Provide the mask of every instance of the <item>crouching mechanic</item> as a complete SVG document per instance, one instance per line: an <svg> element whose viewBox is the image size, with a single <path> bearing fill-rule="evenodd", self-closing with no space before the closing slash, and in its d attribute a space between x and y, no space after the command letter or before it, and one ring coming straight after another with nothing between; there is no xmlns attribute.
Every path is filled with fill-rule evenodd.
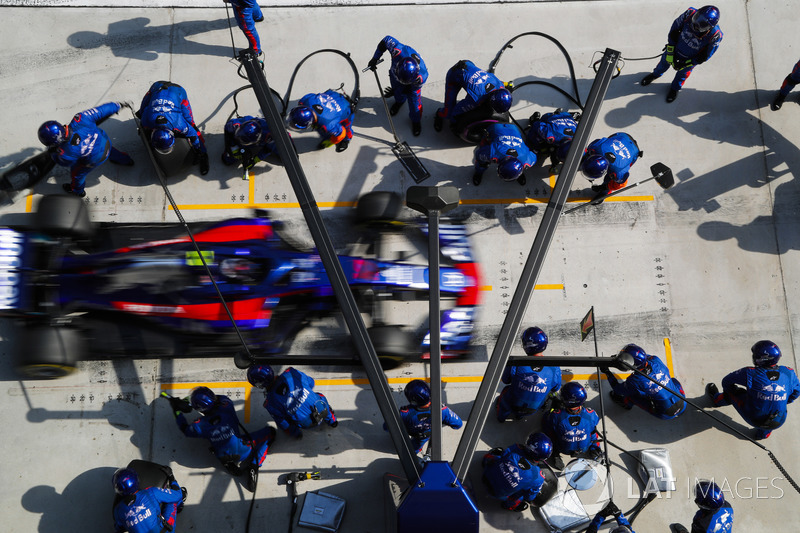
<svg viewBox="0 0 800 533"><path fill-rule="evenodd" d="M543 408L550 394L559 390L561 386L561 367L549 366L509 366L504 370L501 380L508 385L502 390L495 403L495 412L499 422L505 422L509 417L519 420ZM522 333L522 343L525 353L532 357L543 355L548 343L547 335L539 327L529 327Z"/></svg>
<svg viewBox="0 0 800 533"><path fill-rule="evenodd" d="M501 500L501 505L504 509L520 512L525 511L534 500L540 492L545 482L545 476L542 463L547 460L553 449L551 439L542 433L533 433L528 438L525 445L515 444L504 450L498 447L493 449L483 457L482 464L484 469L482 480L491 495L495 498Z"/></svg>
<svg viewBox="0 0 800 533"><path fill-rule="evenodd" d="M540 159L550 156L551 160L551 172L554 172L558 163L557 154L558 147L564 143L571 142L577 129L577 121L581 114L566 112L559 108L552 112L543 114L536 112L529 118L529 125L525 140L528 147L532 149Z"/></svg>
<svg viewBox="0 0 800 533"><path fill-rule="evenodd" d="M474 171L472 179L475 186L480 185L485 171L489 168L490 164L497 164L497 174L504 181L516 181L521 185L526 185L524 170L536 164L536 154L530 150L524 141L522 133L516 125L507 123L492 123L486 129L486 134L479 145L474 149Z"/></svg>
<svg viewBox="0 0 800 533"><path fill-rule="evenodd" d="M430 439L432 429L431 394L430 388L427 383L418 379L409 382L404 389L404 394L409 404L400 408L400 416L412 441L412 446L418 454L422 452L425 445ZM464 423L461 418L443 403L441 411L442 423L454 429L460 429ZM384 422L383 429L388 431L388 426Z"/></svg>
<svg viewBox="0 0 800 533"><path fill-rule="evenodd" d="M271 444L275 440L276 432L273 427L267 426L260 430L250 433L240 424L232 401L226 395L217 395L207 387L202 386L194 389L191 394L188 407L183 399L169 398L179 428L187 437L208 439L211 445L211 450L230 474L235 476L246 475L245 486L250 492L255 490L259 468L265 460ZM190 423L183 414L193 408L200 413L200 417ZM247 437L241 437L240 428L245 431Z"/></svg>
<svg viewBox="0 0 800 533"><path fill-rule="evenodd" d="M391 65L389 71L390 87L385 90L385 97L393 96L395 100L389 111L392 116L396 115L404 103L408 100L409 104L409 114L412 124L412 131L414 136L419 136L421 132L422 102L421 89L428 77L428 73L425 63L417 52L412 48L387 35L380 41L372 58L368 64L368 68L375 70L380 58L385 51L389 50L391 57Z"/></svg>
<svg viewBox="0 0 800 533"><path fill-rule="evenodd" d="M782 426L786 420L788 412L787 405L800 396L800 383L794 370L788 367L778 365L782 353L775 343L767 340L760 340L751 347L753 367L746 367L729 374L722 380L722 394L715 383L707 383L706 392L715 406L732 405L747 422L756 428L755 439L767 439L773 430Z"/></svg>
<svg viewBox="0 0 800 533"><path fill-rule="evenodd" d="M584 387L576 382L569 382L560 389L560 400L563 407L554 407L544 416L542 424L544 433L548 435L553 443L554 449L552 465L560 470L565 466L559 454L564 454L574 457L581 455L585 455L591 459L599 461L602 456L602 451L599 445L599 435L595 429L599 421L599 416L592 408L582 406L588 397Z"/></svg>
<svg viewBox="0 0 800 533"><path fill-rule="evenodd" d="M657 381L658 385L636 371L627 377L625 381L620 381L606 368L602 369L612 388L610 394L613 401L626 409L631 409L634 404L660 419L665 420L676 418L686 410L685 393L680 383L676 378L672 378L666 365L656 356L646 354L642 348L634 344L628 344L620 351L620 355L626 354L633 358L633 365L636 370Z"/></svg>
<svg viewBox="0 0 800 533"><path fill-rule="evenodd" d="M671 66L677 71L665 100L670 103L676 99L679 91L696 66L709 60L720 45L723 35L718 25L720 18L719 9L714 6L708 5L698 9L690 8L674 20L668 35L668 41L660 60L653 72L645 76L640 82L642 86L647 86L666 72Z"/></svg>
<svg viewBox="0 0 800 533"><path fill-rule="evenodd" d="M174 147L176 136L188 138L200 167L201 174L206 175L209 170L209 159L202 134L196 126L187 94L184 88L179 85L166 81L157 81L150 88L143 98L139 109L135 114L141 119L141 123L146 135L150 138L151 146L159 153L165 155L171 153Z"/></svg>
<svg viewBox="0 0 800 533"><path fill-rule="evenodd" d="M338 423L334 411L323 394L313 392L314 379L302 372L290 367L276 378L271 367L267 365L251 365L247 372L247 377L250 384L265 391L265 399L264 406L270 414L280 429L295 438L303 438L302 430L318 426L324 421L331 427L337 427Z"/></svg>
<svg viewBox="0 0 800 533"><path fill-rule="evenodd" d="M352 127L355 111L355 106L345 95L330 89L322 93L308 93L298 101L298 105L290 111L288 119L288 126L295 131L301 132L310 129L316 130L322 139L317 149L322 149L335 145L337 153L346 150L353 135Z"/></svg>
<svg viewBox="0 0 800 533"><path fill-rule="evenodd" d="M448 119L453 124L459 116L484 104L488 103L492 110L498 113L507 113L511 107L513 102L511 91L506 88L506 84L494 75L479 68L472 62L468 60L461 60L447 71L444 100L444 107L437 109L434 121L434 127L435 131L441 131L444 119ZM466 97L456 104L457 95L462 89L466 92Z"/></svg>
<svg viewBox="0 0 800 533"><path fill-rule="evenodd" d="M629 134L622 132L617 132L606 138L597 139L591 142L585 150L579 168L586 178L594 183L599 182L590 188L597 193L592 203L602 203L605 196L626 186L630 173L630 169L643 154L635 140ZM572 142L566 142L559 146L557 158L563 163Z"/></svg>
<svg viewBox="0 0 800 533"><path fill-rule="evenodd" d="M617 523L616 527L610 530L610 533L636 533L631 529L632 525L613 501L610 501L594 518L585 531L585 533L597 533L599 528L605 521L607 517L613 517Z"/></svg>
<svg viewBox="0 0 800 533"><path fill-rule="evenodd" d="M117 495L113 511L113 515L116 533L161 533L174 530L177 513L181 512L186 496L186 491L179 486L174 477L170 476L170 488L166 489L155 487L140 487L138 474L135 470L128 468L120 468L113 474L112 482Z"/></svg>
<svg viewBox="0 0 800 533"><path fill-rule="evenodd" d="M98 127L107 118L119 112L122 107L132 107L128 104L122 103L110 102L76 114L66 126L56 121L48 121L42 124L38 131L38 139L49 149L52 158L56 164L70 168L71 183L62 185L64 191L85 198L85 180L89 172L109 159L112 163L127 166L133 166L134 162L128 154L113 147L107 133Z"/></svg>
<svg viewBox="0 0 800 533"><path fill-rule="evenodd" d="M695 502L699 508L692 521L691 533L728 533L732 532L733 517L734 513L730 503L725 500L724 493L713 481L703 480L696 483L695 492ZM675 533L689 533L682 524L673 524Z"/></svg>
<svg viewBox="0 0 800 533"><path fill-rule="evenodd" d="M264 118L248 116L230 118L224 128L225 149L222 154L222 163L228 166L241 161L245 171L249 171L259 162L264 160L276 151L275 143L271 135L267 122Z"/></svg>

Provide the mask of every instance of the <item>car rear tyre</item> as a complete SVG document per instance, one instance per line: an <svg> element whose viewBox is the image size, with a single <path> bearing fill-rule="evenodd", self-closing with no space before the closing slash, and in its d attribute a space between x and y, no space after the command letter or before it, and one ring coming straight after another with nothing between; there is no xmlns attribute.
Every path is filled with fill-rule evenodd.
<svg viewBox="0 0 800 533"><path fill-rule="evenodd" d="M21 329L17 341L17 372L28 379L53 379L63 377L73 372L76 368L79 357L83 352L84 341L78 329L41 324Z"/></svg>
<svg viewBox="0 0 800 533"><path fill-rule="evenodd" d="M94 228L89 217L88 208L82 199L74 195L49 195L42 198L38 205L34 220L35 227L46 234L59 237L72 237L82 239L91 238L94 233Z"/></svg>
<svg viewBox="0 0 800 533"><path fill-rule="evenodd" d="M366 194L359 199L356 206L356 213L355 217L357 223L380 222L392 222L398 219L402 205L402 199L398 194L386 191L377 191Z"/></svg>
<svg viewBox="0 0 800 533"><path fill-rule="evenodd" d="M385 369L395 368L401 364L410 356L418 351L417 344L412 334L408 331L399 326L375 326L368 329L368 333L377 354L381 362L381 366Z"/></svg>

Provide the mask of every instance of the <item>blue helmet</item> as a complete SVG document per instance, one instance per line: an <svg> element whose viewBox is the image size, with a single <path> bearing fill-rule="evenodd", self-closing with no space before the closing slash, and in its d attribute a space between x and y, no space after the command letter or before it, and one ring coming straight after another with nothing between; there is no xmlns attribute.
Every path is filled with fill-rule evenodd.
<svg viewBox="0 0 800 533"><path fill-rule="evenodd" d="M720 12L718 8L711 5L707 5L697 10L692 17L691 22L691 31L697 35L701 35L718 25L720 18Z"/></svg>
<svg viewBox="0 0 800 533"><path fill-rule="evenodd" d="M573 408L580 407L585 402L587 395L585 388L577 382L572 381L565 384L561 389L561 398L564 405L569 408Z"/></svg>
<svg viewBox="0 0 800 533"><path fill-rule="evenodd" d="M53 147L61 143L65 139L66 133L66 128L61 124L56 121L51 120L44 123L39 127L38 134L38 138L42 144L48 147Z"/></svg>
<svg viewBox="0 0 800 533"><path fill-rule="evenodd" d="M548 337L542 329L538 327L529 327L522 333L522 343L525 353L530 356L540 354L545 350L548 344Z"/></svg>
<svg viewBox="0 0 800 533"><path fill-rule="evenodd" d="M151 135L151 144L158 153L165 155L171 153L174 147L175 139L173 132L171 130L163 128L156 128Z"/></svg>
<svg viewBox="0 0 800 533"><path fill-rule="evenodd" d="M489 102L492 109L498 113L505 113L511 108L513 101L511 93L508 89L501 87L492 91L489 96Z"/></svg>
<svg viewBox="0 0 800 533"><path fill-rule="evenodd" d="M498 162L498 166L497 171L500 178L505 181L515 181L523 174L524 166L518 158L511 156L506 156Z"/></svg>
<svg viewBox="0 0 800 533"><path fill-rule="evenodd" d="M409 85L417 81L420 69L419 63L414 57L407 57L398 62L394 67L393 71L395 76L400 83L404 85Z"/></svg>
<svg viewBox="0 0 800 533"><path fill-rule="evenodd" d="M592 155L587 157L582 161L581 170L586 177L591 180L599 179L604 177L609 167L609 163L607 159L601 155Z"/></svg>
<svg viewBox="0 0 800 533"><path fill-rule="evenodd" d="M701 509L714 510L721 508L725 502L724 492L712 481L702 480L696 484L695 491L695 502Z"/></svg>
<svg viewBox="0 0 800 533"><path fill-rule="evenodd" d="M190 401L192 407L202 413L209 411L216 403L217 399L215 393L205 386L201 386L194 389L191 394Z"/></svg>
<svg viewBox="0 0 800 533"><path fill-rule="evenodd" d="M122 496L128 496L136 493L139 488L139 481L137 472L135 470L128 468L120 468L114 472L112 480L115 492Z"/></svg>
<svg viewBox="0 0 800 533"><path fill-rule="evenodd" d="M767 340L762 340L755 343L751 348L753 363L756 367L770 367L777 364L781 356L781 352L777 345L771 341Z"/></svg>
<svg viewBox="0 0 800 533"><path fill-rule="evenodd" d="M550 457L553 449L553 445L551 439L543 433L536 432L538 433L531 433L527 439L525 447L534 461L543 461Z"/></svg>
<svg viewBox="0 0 800 533"><path fill-rule="evenodd" d="M309 128L315 122L315 115L311 108L303 105L292 108L289 117L288 126L295 131L303 131Z"/></svg>
<svg viewBox="0 0 800 533"><path fill-rule="evenodd" d="M418 379L416 379L409 382L404 389L404 393L410 404L416 407L425 407L429 405L431 401L431 393L430 388L427 383Z"/></svg>
<svg viewBox="0 0 800 533"><path fill-rule="evenodd" d="M274 379L274 370L268 365L260 365L256 364L249 367L247 371L247 379L250 384L258 388L266 389L270 387Z"/></svg>
<svg viewBox="0 0 800 533"><path fill-rule="evenodd" d="M238 143L244 146L247 146L255 144L261 141L263 134L263 129L257 120L250 120L241 124L236 130L234 136Z"/></svg>
<svg viewBox="0 0 800 533"><path fill-rule="evenodd" d="M633 366L638 370L642 370L648 366L648 356L642 348L634 344L628 344L620 350L619 355L623 354L627 354L631 356L633 360Z"/></svg>

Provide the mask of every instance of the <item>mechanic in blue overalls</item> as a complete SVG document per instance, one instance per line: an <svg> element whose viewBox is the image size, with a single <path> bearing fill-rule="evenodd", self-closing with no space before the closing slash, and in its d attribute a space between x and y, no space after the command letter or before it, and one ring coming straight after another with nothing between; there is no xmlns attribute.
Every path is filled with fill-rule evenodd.
<svg viewBox="0 0 800 533"><path fill-rule="evenodd" d="M119 498L119 502L114 506L113 513L116 533L161 533L174 530L177 513L182 509L187 494L172 477L169 490L157 487L140 487L138 475L135 470L127 468L120 468L114 474L112 480L115 491Z"/></svg>
<svg viewBox="0 0 800 533"><path fill-rule="evenodd" d="M448 70L446 77L444 107L437 109L434 121L434 128L437 132L442 130L444 118L452 123L456 121L460 115L478 107L487 102L496 113L505 113L512 107L513 99L510 91L506 88L506 84L494 75L479 68L470 60L461 60ZM456 104L456 99L462 88L466 93L466 97Z"/></svg>
<svg viewBox="0 0 800 533"><path fill-rule="evenodd" d="M794 66L792 70L783 81L778 93L771 104L771 109L774 111L780 110L785 100L788 95L800 81L800 60Z"/></svg>
<svg viewBox="0 0 800 533"><path fill-rule="evenodd" d="M504 422L509 418L519 420L543 408L550 394L558 391L561 386L561 368L556 366L508 366L504 371L501 379L507 386L502 390L495 403L495 412L499 422ZM529 327L522 333L522 343L525 353L532 357L541 356L548 345L548 337L540 327Z"/></svg>
<svg viewBox="0 0 800 533"><path fill-rule="evenodd" d="M677 71L666 98L667 103L676 100L679 91L695 67L709 60L716 51L724 35L718 25L720 17L719 9L714 6L708 5L697 9L691 7L674 20L668 35L668 42L659 62L654 71L643 78L640 82L642 86L646 86L666 72L671 66Z"/></svg>
<svg viewBox="0 0 800 533"><path fill-rule="evenodd" d="M637 372L633 373L623 381L619 381L606 367L603 370L612 388L610 395L614 402L629 410L635 405L663 420L675 419L686 410L685 393L679 381L671 376L668 368L657 356L649 355L640 347L634 344L628 344L620 351L620 355L626 354L633 358L633 366L640 372L656 380L659 384L654 383ZM668 391L676 392L678 396Z"/></svg>
<svg viewBox="0 0 800 533"><path fill-rule="evenodd" d="M595 429L599 421L599 416L592 408L582 406L588 397L584 387L577 382L571 381L562 386L560 393L560 402L564 407L553 407L543 418L542 425L544 433L549 436L553 443L554 449L552 459L554 467L561 470L564 466L559 454L564 454L574 457L580 454L584 455L593 460L599 460L602 456L602 451L598 443L599 435Z"/></svg>
<svg viewBox="0 0 800 533"><path fill-rule="evenodd" d="M135 113L141 120L142 126L151 142L151 146L158 152L162 154L169 154L173 150L176 136L187 138L190 142L193 150L199 162L201 175L207 174L209 170L209 159L202 134L197 127L194 120L192 110L185 89L179 85L166 81L157 81L150 88L143 98L139 110Z"/></svg>
<svg viewBox="0 0 800 533"><path fill-rule="evenodd" d="M692 521L691 533L731 533L734 513L730 503L726 501L722 489L712 481L702 480L697 483L695 489L695 502L699 508ZM680 524L675 524L675 533L690 533L687 529Z"/></svg>
<svg viewBox="0 0 800 533"><path fill-rule="evenodd" d="M428 72L425 64L420 55L411 47L403 44L393 37L388 35L380 41L372 58L368 64L368 68L375 70L379 60L383 53L388 50L391 56L391 64L389 69L390 87L385 90L385 97L394 96L395 102L390 109L390 115L395 116L405 102L409 101L409 114L412 124L412 131L414 136L419 136L421 132L422 102L421 89L428 77Z"/></svg>
<svg viewBox="0 0 800 533"><path fill-rule="evenodd" d="M244 475L246 479L246 489L254 491L259 468L263 463L276 434L275 428L268 426L243 436L241 430L245 430L239 421L232 401L226 395L217 395L207 387L201 386L194 389L190 396L190 405L202 415L192 422L188 422L182 411L176 403L174 398L170 399L178 428L188 437L209 439L211 450L222 463L228 472L234 475Z"/></svg>
<svg viewBox="0 0 800 533"><path fill-rule="evenodd" d="M355 108L347 97L336 91L330 89L322 93L308 93L298 101L298 105L290 111L288 119L288 126L295 131L316 130L322 138L318 148L322 149L336 145L336 153L346 150L353 136L352 125L355 112Z"/></svg>
<svg viewBox="0 0 800 533"><path fill-rule="evenodd" d="M528 438L525 445L515 444L504 450L498 447L493 449L483 457L482 464L484 469L482 479L490 494L495 498L501 500L501 506L505 509L518 512L525 511L540 492L545 481L545 477L541 463L547 460L551 453L553 448L551 440L544 433L533 433Z"/></svg>
<svg viewBox="0 0 800 533"><path fill-rule="evenodd" d="M261 54L260 39L258 33L255 27L255 23L263 21L264 17L257 0L225 0L223 1L231 3L234 13L235 19L239 28L241 29L248 41L249 47L257 54Z"/></svg>
<svg viewBox="0 0 800 533"><path fill-rule="evenodd" d="M550 112L543 115L539 112L535 112L529 119L529 125L525 140L528 147L536 153L539 159L551 156L551 168L558 164L557 155L558 148L564 143L571 142L577 128L577 122L575 117L580 115L558 109L554 112Z"/></svg>
<svg viewBox="0 0 800 533"><path fill-rule="evenodd" d="M133 166L134 162L128 154L113 147L107 133L98 127L105 119L119 112L123 106L131 107L123 103L110 102L88 110L83 111L75 115L69 124L63 125L56 121L48 121L42 124L38 131L38 138L51 152L51 156L56 164L70 168L71 176L71 184L62 184L64 191L85 198L85 180L88 173L108 159L113 163L125 166Z"/></svg>
<svg viewBox="0 0 800 533"><path fill-rule="evenodd" d="M585 531L585 533L597 533L599 527L601 527L607 517L612 516L617 523L617 525L614 529L610 530L610 533L636 533L631 529L632 525L624 515L624 513L611 500L594 518Z"/></svg>
<svg viewBox="0 0 800 533"><path fill-rule="evenodd" d="M630 174L631 167L643 154L635 140L629 134L622 132L617 132L606 138L596 139L589 144L585 151L579 168L586 178L593 182L602 180L600 184L592 185L591 189L597 193L594 201L600 204L607 194L625 187ZM570 143L563 143L561 147L559 158L562 162L568 151Z"/></svg>
<svg viewBox="0 0 800 533"><path fill-rule="evenodd" d="M334 428L339 425L333 409L324 395L313 391L315 383L314 379L302 372L292 367L287 368L283 373L276 377L270 365L252 365L248 368L247 377L250 384L265 391L265 399L264 406L270 414L280 429L295 438L302 438L303 434L302 430L318 426L323 422Z"/></svg>
<svg viewBox="0 0 800 533"><path fill-rule="evenodd" d="M746 367L729 374L722 381L723 390L721 394L715 383L707 383L706 392L715 406L733 405L745 421L756 428L755 439L767 439L773 430L782 426L786 420L788 411L787 405L800 396L800 383L794 369L778 364L782 353L776 344L768 340L757 341L751 348L754 367Z"/></svg>
<svg viewBox="0 0 800 533"><path fill-rule="evenodd" d="M266 119L260 117L245 116L231 118L224 126L225 149L222 154L222 161L226 166L241 161L245 170L249 170L259 162L264 160L276 151L276 146L271 134Z"/></svg>
<svg viewBox="0 0 800 533"><path fill-rule="evenodd" d="M400 416L412 441L412 446L418 454L422 452L425 445L429 441L432 429L431 396L430 388L427 383L418 379L409 382L404 389L404 394L409 404L400 408ZM460 429L464 423L461 418L443 403L441 411L442 423L454 429ZM384 422L383 429L388 431L388 426Z"/></svg>
<svg viewBox="0 0 800 533"><path fill-rule="evenodd" d="M536 154L530 150L524 141L522 132L515 124L505 123L492 123L485 130L485 134L479 145L474 150L474 168L472 180L475 186L480 185L484 173L491 164L497 164L497 174L504 181L516 181L521 185L526 185L524 170L536 164Z"/></svg>

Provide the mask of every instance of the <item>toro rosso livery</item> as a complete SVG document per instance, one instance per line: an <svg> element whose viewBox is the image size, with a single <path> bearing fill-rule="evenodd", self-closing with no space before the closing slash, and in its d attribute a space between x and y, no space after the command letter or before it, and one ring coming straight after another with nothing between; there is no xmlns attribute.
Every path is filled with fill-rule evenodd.
<svg viewBox="0 0 800 533"><path fill-rule="evenodd" d="M51 227L18 229L0 228L0 315L23 318L28 337L20 341L18 370L33 377L55 377L67 373L87 351L106 357L120 353L131 356L228 355L242 345L208 275L209 269L253 356L283 353L289 340L313 318L339 309L319 254L293 247L277 234L282 225L265 216L219 221L193 233L199 253L188 236L180 235L181 225L129 225L139 242L121 246L108 240L127 226L114 225L98 228L91 239L60 236ZM442 327L442 348L445 353L460 353L468 349L479 286L478 273L463 228L445 225L446 231L441 231L442 253L449 265L441 268L441 296L455 298L455 306L447 310ZM339 257L346 276L360 303L371 300L358 294L386 294L406 300L408 293L428 291L428 266L344 255ZM63 338L41 345L41 337L66 333L80 337L85 346L73 345L78 354L58 361L50 348L64 343ZM381 339L372 338L379 355L398 356L396 339L385 342L394 348L384 350ZM55 198L58 203L71 202L62 197L45 197L36 216L49 216L54 206L43 207L46 200ZM173 237L150 240L170 226ZM407 352L421 350L418 343Z"/></svg>

